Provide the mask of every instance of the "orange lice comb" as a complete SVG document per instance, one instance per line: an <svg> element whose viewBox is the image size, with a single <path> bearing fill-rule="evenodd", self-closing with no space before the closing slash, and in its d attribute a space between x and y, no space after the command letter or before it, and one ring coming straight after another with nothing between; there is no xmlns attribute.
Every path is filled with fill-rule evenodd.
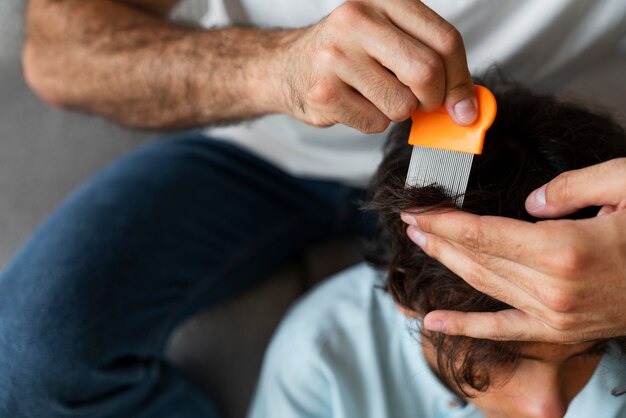
<svg viewBox="0 0 626 418"><path fill-rule="evenodd" d="M414 147L406 180L406 187L441 186L449 196L455 197L457 206L462 206L464 194L466 190L474 154L481 154L486 132L492 124L496 116L497 106L494 95L486 88L482 86L475 86L478 105L478 118L472 125L462 127L455 124L443 106L435 112L424 112L417 109L412 115L412 126L409 136L408 143Z"/></svg>

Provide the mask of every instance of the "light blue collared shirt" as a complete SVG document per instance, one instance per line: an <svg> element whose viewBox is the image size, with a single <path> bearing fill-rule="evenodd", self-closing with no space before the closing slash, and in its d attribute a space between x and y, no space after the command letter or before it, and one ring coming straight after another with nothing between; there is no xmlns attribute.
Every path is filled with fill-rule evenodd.
<svg viewBox="0 0 626 418"><path fill-rule="evenodd" d="M364 264L360 264L335 276L319 286L293 307L277 331L267 351L262 372L248 418L476 418L484 416L471 404L465 404L441 383L427 364L423 355L416 321L408 319L397 309L390 295L379 288L384 283L384 275ZM610 394L612 389L626 381L626 364L616 356L607 354L603 358L590 381L570 405L566 418L626 418L626 396L615 397Z"/></svg>

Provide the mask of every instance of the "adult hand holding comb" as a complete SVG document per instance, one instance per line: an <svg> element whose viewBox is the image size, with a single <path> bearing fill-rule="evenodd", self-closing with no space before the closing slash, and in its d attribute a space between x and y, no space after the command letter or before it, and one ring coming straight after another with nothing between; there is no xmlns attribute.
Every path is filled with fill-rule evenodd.
<svg viewBox="0 0 626 418"><path fill-rule="evenodd" d="M287 72L284 78L288 84L284 90L289 92L283 111L315 126L328 126L338 123L347 125L366 133L380 132L386 129L390 121L399 122L406 120L417 107L430 112L444 105L453 119L459 126L473 123L477 114L473 85L467 65L465 49L459 31L422 3L414 0L364 0L346 2L317 24L294 32L292 40L287 45L287 52L282 58Z"/></svg>
<svg viewBox="0 0 626 418"><path fill-rule="evenodd" d="M411 225L408 230L408 236L428 254L437 259L478 290L517 308L493 313L468 313L445 311L432 311L425 317L424 326L431 330L477 338L571 343L626 335L626 209L626 160L622 158L582 169L563 173L531 194L526 201L527 212L537 217L550 218L563 216L584 207L602 206L597 217L583 220L548 220L532 223L499 217L479 216L459 211L436 214L414 215L403 214L403 220Z"/></svg>

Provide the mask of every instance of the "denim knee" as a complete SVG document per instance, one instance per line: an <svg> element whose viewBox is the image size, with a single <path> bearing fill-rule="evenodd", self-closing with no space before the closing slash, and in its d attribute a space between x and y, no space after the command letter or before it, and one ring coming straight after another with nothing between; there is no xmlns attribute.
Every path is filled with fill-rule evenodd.
<svg viewBox="0 0 626 418"><path fill-rule="evenodd" d="M87 306L95 301L85 296L86 303L70 303L67 297L44 285L40 292L32 292L28 298L28 289L24 289L23 294L7 297L0 286L0 405L0 417L88 417L129 416L126 412L133 398L149 392L148 387L155 384L158 365L156 357L143 347L124 346L107 335L106 328L101 326L102 318L97 318L97 308ZM68 294L78 290L66 281ZM1 280L5 282L12 278L5 275Z"/></svg>
<svg viewBox="0 0 626 418"><path fill-rule="evenodd" d="M34 305L28 306L15 295L7 300L5 293L0 299L2 306L2 319L0 319L0 392L0 416L15 417L35 417L76 416L68 413L72 406L78 399L71 396L74 389L85 384L84 379L88 374L84 360L80 358L78 345L73 347L64 334L74 325L66 322L62 324L56 312L45 309L39 309Z"/></svg>

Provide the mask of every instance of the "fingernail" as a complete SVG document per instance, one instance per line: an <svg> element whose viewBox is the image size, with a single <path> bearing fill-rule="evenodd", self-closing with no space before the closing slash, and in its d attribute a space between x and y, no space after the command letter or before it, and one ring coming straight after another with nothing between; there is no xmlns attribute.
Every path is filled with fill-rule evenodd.
<svg viewBox="0 0 626 418"><path fill-rule="evenodd" d="M457 121L465 125L468 125L474 122L477 116L477 102L476 98L467 98L460 101L454 105L453 110Z"/></svg>
<svg viewBox="0 0 626 418"><path fill-rule="evenodd" d="M441 332L445 333L446 331L445 323L441 320L434 320L436 321L429 322L424 324L424 326L427 330L437 332Z"/></svg>
<svg viewBox="0 0 626 418"><path fill-rule="evenodd" d="M424 233L417 227L415 226L411 226L407 228L407 233L410 239L416 244L422 248L425 246L426 242L426 237Z"/></svg>
<svg viewBox="0 0 626 418"><path fill-rule="evenodd" d="M417 223L414 217L414 216L411 215L406 213L401 213L401 220L407 224L414 226L417 226Z"/></svg>
<svg viewBox="0 0 626 418"><path fill-rule="evenodd" d="M546 185L545 185L534 191L528 199L527 210L533 212L540 211L546 207Z"/></svg>

